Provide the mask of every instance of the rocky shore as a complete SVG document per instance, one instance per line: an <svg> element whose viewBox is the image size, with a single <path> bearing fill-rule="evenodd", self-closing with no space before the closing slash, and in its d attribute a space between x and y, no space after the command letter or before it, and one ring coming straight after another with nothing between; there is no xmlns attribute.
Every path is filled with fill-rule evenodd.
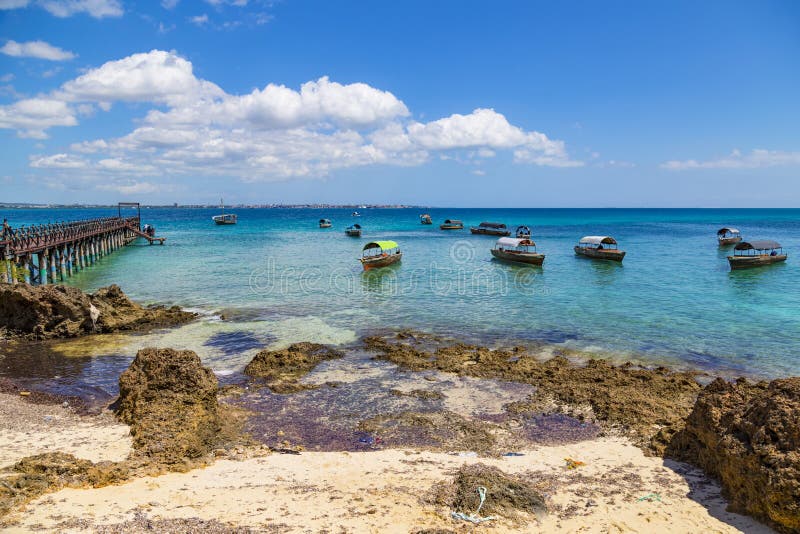
<svg viewBox="0 0 800 534"><path fill-rule="evenodd" d="M33 286L25 284L12 285L0 283L0 338L38 340L75 337L95 333L105 333L125 331L137 331L178 325L193 320L197 315L174 307L155 306L145 307L130 300L117 285L112 285L101 289L90 295L76 288L58 285Z"/></svg>
<svg viewBox="0 0 800 534"><path fill-rule="evenodd" d="M308 342L259 352L245 368L240 383L223 388L195 352L151 348L140 350L119 381L120 396L101 416L81 417L69 401L7 388L0 395L9 409L0 410L4 467L0 473L0 526L17 529L121 531L140 528L200 532L338 530L426 532L456 532L473 517L485 517L495 532L514 532L533 524L547 531L574 531L582 529L753 532L800 532L800 377L764 382L714 380L704 374L591 360L580 362L566 352L544 359L524 348L487 348L415 331L365 338L361 346L344 350ZM177 324L193 317L177 309L138 307L114 285L88 296L74 289L0 286L0 324L16 339L43 339ZM373 378L395 368L403 380ZM481 487L485 488L485 503L478 514ZM270 428L254 425L260 417ZM342 441L324 441L330 433Z"/></svg>

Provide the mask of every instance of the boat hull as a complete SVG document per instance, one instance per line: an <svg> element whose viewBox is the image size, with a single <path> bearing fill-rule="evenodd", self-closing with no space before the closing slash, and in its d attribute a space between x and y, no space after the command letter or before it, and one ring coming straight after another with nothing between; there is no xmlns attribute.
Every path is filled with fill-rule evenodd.
<svg viewBox="0 0 800 534"><path fill-rule="evenodd" d="M351 230L346 230L345 233L347 236L352 237L361 237L361 230L349 231Z"/></svg>
<svg viewBox="0 0 800 534"><path fill-rule="evenodd" d="M615 250L607 249L609 250L600 250L575 246L574 250L577 255L589 258L622 262L625 255L625 251Z"/></svg>
<svg viewBox="0 0 800 534"><path fill-rule="evenodd" d="M728 260L730 265L731 270L738 270L758 267L786 261L788 256L785 254L780 254L775 256L765 255L743 256L728 256Z"/></svg>
<svg viewBox="0 0 800 534"><path fill-rule="evenodd" d="M376 268L385 267L400 262L402 257L402 253L393 254L384 256L378 256L371 258L361 258L360 260L365 271Z"/></svg>
<svg viewBox="0 0 800 534"><path fill-rule="evenodd" d="M333 226L330 224L321 224L320 223L319 228L330 228Z"/></svg>
<svg viewBox="0 0 800 534"><path fill-rule="evenodd" d="M230 219L231 218L225 219L214 217L212 219L216 225L234 225L238 222L236 218Z"/></svg>
<svg viewBox="0 0 800 534"><path fill-rule="evenodd" d="M491 249L492 255L496 258L505 261L541 266L544 262L545 256L544 254L536 253L518 253L495 249Z"/></svg>
<svg viewBox="0 0 800 534"><path fill-rule="evenodd" d="M742 241L742 236L738 236L736 237L722 238L718 238L719 246L727 246L736 244Z"/></svg>
<svg viewBox="0 0 800 534"><path fill-rule="evenodd" d="M463 229L463 225L449 225L444 224L440 225L440 230L459 230Z"/></svg>
<svg viewBox="0 0 800 534"><path fill-rule="evenodd" d="M491 229L474 227L469 229L471 233L477 235L486 235L504 237L510 236L511 232L507 230Z"/></svg>

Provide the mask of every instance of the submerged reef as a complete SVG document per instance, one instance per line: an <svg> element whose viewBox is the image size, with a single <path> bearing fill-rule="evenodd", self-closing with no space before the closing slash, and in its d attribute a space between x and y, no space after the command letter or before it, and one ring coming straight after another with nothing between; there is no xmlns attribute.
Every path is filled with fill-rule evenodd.
<svg viewBox="0 0 800 534"><path fill-rule="evenodd" d="M259 352L245 368L244 373L250 376L265 379L269 388L276 393L291 393L312 387L301 384L299 380L311 371L321 362L342 357L343 353L320 344L305 342L291 344L288 348L279 350L266 350Z"/></svg>
<svg viewBox="0 0 800 534"><path fill-rule="evenodd" d="M574 364L560 355L544 361L527 354L524 348L495 349L458 343L440 344L428 337L402 333L393 339L381 337L365 338L366 348L377 353L376 358L390 361L404 368L416 371L435 370L483 378L490 378L527 383L537 387L536 393L526 402L513 403L508 409L513 414L559 412L587 420L597 419L608 427L623 432L650 453L662 453L665 446L661 439L653 439L661 430L679 426L688 415L701 387L691 372L674 372L666 368L644 369L630 364L614 365L602 359L589 360L584 366Z"/></svg>

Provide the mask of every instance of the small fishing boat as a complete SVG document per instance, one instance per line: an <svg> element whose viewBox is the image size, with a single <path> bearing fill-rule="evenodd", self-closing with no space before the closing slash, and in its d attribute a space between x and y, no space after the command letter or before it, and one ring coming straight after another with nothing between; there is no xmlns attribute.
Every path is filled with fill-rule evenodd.
<svg viewBox="0 0 800 534"><path fill-rule="evenodd" d="M755 241L741 242L735 245L733 255L727 258L729 262L731 270L736 270L757 267L786 261L788 255L783 251L782 247L778 242L771 240L753 240Z"/></svg>
<svg viewBox="0 0 800 534"><path fill-rule="evenodd" d="M485 235L500 236L509 236L511 232L510 232L505 224L492 222L481 222L478 227L470 227L470 232L473 234Z"/></svg>
<svg viewBox="0 0 800 534"><path fill-rule="evenodd" d="M362 256L360 260L365 270L387 266L398 262L402 259L402 254L397 243L393 241L375 241L366 244L362 250Z"/></svg>
<svg viewBox="0 0 800 534"><path fill-rule="evenodd" d="M221 198L221 214L212 217L212 220L218 225L233 225L237 223L238 218L236 214L226 214L224 211L224 204Z"/></svg>
<svg viewBox="0 0 800 534"><path fill-rule="evenodd" d="M361 237L362 232L362 228L359 224L355 224L346 228L345 233L347 236L354 237Z"/></svg>
<svg viewBox="0 0 800 534"><path fill-rule="evenodd" d="M527 226L521 225L516 227L515 232L515 237L522 239L529 239L531 236L531 229Z"/></svg>
<svg viewBox="0 0 800 534"><path fill-rule="evenodd" d="M739 230L735 228L725 227L719 229L717 233L717 237L719 246L725 246L732 245L738 243L742 241L742 237Z"/></svg>
<svg viewBox="0 0 800 534"><path fill-rule="evenodd" d="M433 224L431 216L428 214L422 214L424 215L420 215L420 220L421 224L425 225L429 225Z"/></svg>
<svg viewBox="0 0 800 534"><path fill-rule="evenodd" d="M328 219L320 219L319 222L319 228L331 228L332 224L330 220Z"/></svg>
<svg viewBox="0 0 800 534"><path fill-rule="evenodd" d="M359 217L362 215L357 211L353 211L351 215L354 217Z"/></svg>
<svg viewBox="0 0 800 534"><path fill-rule="evenodd" d="M537 252L535 243L529 239L525 239L506 237L501 237L491 250L491 254L496 258L501 260L519 263L541 266L545 258L544 254Z"/></svg>
<svg viewBox="0 0 800 534"><path fill-rule="evenodd" d="M621 262L626 254L625 251L619 250L617 242L612 236L586 236L580 239L579 244L574 247L574 251L578 255L590 258L615 261Z"/></svg>
<svg viewBox="0 0 800 534"><path fill-rule="evenodd" d="M459 220L447 219L444 223L440 225L440 230L458 230L463 229L463 222Z"/></svg>

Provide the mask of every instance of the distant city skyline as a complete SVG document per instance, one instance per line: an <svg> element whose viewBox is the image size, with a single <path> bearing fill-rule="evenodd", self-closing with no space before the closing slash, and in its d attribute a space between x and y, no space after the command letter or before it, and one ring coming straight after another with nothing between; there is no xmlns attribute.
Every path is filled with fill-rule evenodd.
<svg viewBox="0 0 800 534"><path fill-rule="evenodd" d="M392 204L477 207L792 207L800 205L800 4L791 1L634 3L628 2L412 2L394 3L233 0L130 2L123 0L0 0L0 203L111 203L129 199L148 204L215 204L222 195L227 204Z"/></svg>

